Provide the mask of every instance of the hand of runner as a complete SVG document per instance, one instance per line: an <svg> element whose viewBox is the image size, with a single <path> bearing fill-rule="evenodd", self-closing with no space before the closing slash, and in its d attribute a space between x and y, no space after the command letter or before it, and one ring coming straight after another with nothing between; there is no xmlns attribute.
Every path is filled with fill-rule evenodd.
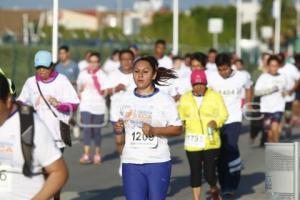
<svg viewBox="0 0 300 200"><path fill-rule="evenodd" d="M289 96L289 95L288 91L284 91L283 93L282 91L282 96L284 97Z"/></svg>
<svg viewBox="0 0 300 200"><path fill-rule="evenodd" d="M278 86L274 86L272 92L273 90L273 94L274 93L279 91L279 87Z"/></svg>
<svg viewBox="0 0 300 200"><path fill-rule="evenodd" d="M291 96L294 92L294 90L288 90L287 93L288 96Z"/></svg>
<svg viewBox="0 0 300 200"><path fill-rule="evenodd" d="M116 92L118 92L126 89L126 86L123 84L118 84L115 89Z"/></svg>
<svg viewBox="0 0 300 200"><path fill-rule="evenodd" d="M247 103L243 106L245 106L247 112L251 112L251 111L253 108L251 103Z"/></svg>
<svg viewBox="0 0 300 200"><path fill-rule="evenodd" d="M181 96L181 95L178 94L175 96L174 97L175 102L179 101Z"/></svg>
<svg viewBox="0 0 300 200"><path fill-rule="evenodd" d="M51 105L55 107L57 107L58 106L60 102L55 98L53 97L49 97L48 100L50 104Z"/></svg>
<svg viewBox="0 0 300 200"><path fill-rule="evenodd" d="M217 127L217 123L213 120L209 122L207 126L213 129L216 129Z"/></svg>
<svg viewBox="0 0 300 200"><path fill-rule="evenodd" d="M149 136L153 136L154 135L153 132L153 127L151 125L144 123L143 124L143 128L142 128L144 135Z"/></svg>
<svg viewBox="0 0 300 200"><path fill-rule="evenodd" d="M116 122L116 123L114 127L115 131L118 133L122 133L124 129L124 121L120 119Z"/></svg>

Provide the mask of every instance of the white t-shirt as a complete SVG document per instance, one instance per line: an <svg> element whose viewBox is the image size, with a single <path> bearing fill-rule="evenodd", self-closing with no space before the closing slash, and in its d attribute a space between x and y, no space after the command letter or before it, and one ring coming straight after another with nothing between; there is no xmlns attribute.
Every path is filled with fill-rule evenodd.
<svg viewBox="0 0 300 200"><path fill-rule="evenodd" d="M122 155L122 163L133 163L137 164L152 163L165 162L170 160L170 154L167 137L157 136L147 139L142 133L142 129L141 129L143 122L149 124L154 127L181 126L182 124L181 120L180 120L174 100L167 95L161 92L157 89L155 93L146 97L140 97L133 92L129 92L125 94L118 113L119 119L123 119L125 123L125 131L126 135L125 144ZM139 142L143 142L140 146Z"/></svg>
<svg viewBox="0 0 300 200"><path fill-rule="evenodd" d="M43 100L39 92L36 84L36 80L35 76L32 76L26 80L26 81L18 98L18 100L28 105L33 106L37 113L41 119L46 125L52 133L58 147L61 148L65 147L65 145L61 139L59 120L55 118L53 114L47 106ZM66 103L79 104L79 100L77 94L75 90L68 79L64 75L58 74L56 78L52 82L46 83L39 81L40 88L45 98L48 99L50 96L55 98L62 103ZM55 112L59 119L65 122L65 123L69 123L69 121L71 114L61 112L57 111L55 107L51 106L52 110Z"/></svg>
<svg viewBox="0 0 300 200"><path fill-rule="evenodd" d="M208 87L213 89L221 94L224 100L227 109L229 113L229 116L225 124L227 124L235 122L241 122L242 120L242 115L241 102L243 90L251 88L252 82L249 82L245 75L238 71L232 71L232 73L229 78L224 79L224 78L220 76L218 72L216 71L217 72L212 72L206 73L208 82Z"/></svg>
<svg viewBox="0 0 300 200"><path fill-rule="evenodd" d="M103 65L103 68L102 68L107 75L108 75L119 68L120 64L120 62L118 61L114 61L110 59L107 59Z"/></svg>
<svg viewBox="0 0 300 200"><path fill-rule="evenodd" d="M260 111L264 113L266 113L283 112L285 108L285 101L282 92L286 91L286 86L287 84L284 75L280 74L276 76L274 76L268 73L263 73L258 79L255 86L255 91L262 91L270 89L277 87L278 91L268 95L262 96L260 99Z"/></svg>
<svg viewBox="0 0 300 200"><path fill-rule="evenodd" d="M199 109L203 101L203 96L193 96L196 101L198 107Z"/></svg>
<svg viewBox="0 0 300 200"><path fill-rule="evenodd" d="M180 79L183 78L190 78L191 72L192 72L190 68L185 66L186 65L182 65L179 69L173 69L176 73Z"/></svg>
<svg viewBox="0 0 300 200"><path fill-rule="evenodd" d="M82 60L78 63L79 71L81 72L88 68L89 64L85 59L83 60Z"/></svg>
<svg viewBox="0 0 300 200"><path fill-rule="evenodd" d="M168 56L164 55L162 58L158 59L157 60L159 64L159 67L163 67L169 69L171 69L173 67L173 63L172 61Z"/></svg>
<svg viewBox="0 0 300 200"><path fill-rule="evenodd" d="M0 195L2 200L17 200L32 199L43 187L45 180L43 175L36 175L31 178L29 178L23 175L22 171L24 160L21 147L20 124L20 116L18 112L15 112L11 117L6 120L4 124L0 128L0 170L6 170L10 172L5 173L7 179L0 182ZM34 119L34 125L35 131L34 141L35 147L33 151L33 163L32 173L40 173L43 167L49 166L62 156L58 148L56 147L51 134L46 126L42 122L35 114Z"/></svg>
<svg viewBox="0 0 300 200"><path fill-rule="evenodd" d="M176 86L176 81L178 81L178 79L170 79L165 82L166 83L160 83L164 85L156 85L157 89L158 87L159 89L162 93L166 94L171 97L173 97L177 95L179 91L178 87L177 89Z"/></svg>
<svg viewBox="0 0 300 200"><path fill-rule="evenodd" d="M115 87L119 84L124 84L126 87L126 91L122 91L115 93L110 97L111 101L110 115L110 119L113 123L114 122L118 121L118 115L115 114L118 113L119 109L119 105L122 100L123 96L126 92L127 91L133 91L136 86L133 78L133 74L132 73L128 74L126 74L120 71L120 69L117 70L110 74L109 78L111 87Z"/></svg>
<svg viewBox="0 0 300 200"><path fill-rule="evenodd" d="M91 74L88 73L88 71L83 71L79 76L77 80L77 83L78 89L83 88L83 90L80 94L81 99L80 100L80 107L79 105L80 112L88 112L95 115L100 115L105 114L106 110L106 103L105 99L103 95L99 94L98 90L95 88L93 79ZM109 82L109 81L106 75L102 70L97 70L96 75L100 85L100 90L104 90L110 87Z"/></svg>
<svg viewBox="0 0 300 200"><path fill-rule="evenodd" d="M173 81L174 86L176 94L180 94L181 95L191 90L192 90L191 81L190 82L191 70L187 67L183 66L179 69L174 69L178 76L178 78Z"/></svg>
<svg viewBox="0 0 300 200"><path fill-rule="evenodd" d="M250 82L252 86L253 85L253 81L251 80L251 76L249 72L245 70L239 70L239 72L241 72L246 78L248 83L250 84ZM242 92L242 98L245 99L246 95L246 93L244 89Z"/></svg>
<svg viewBox="0 0 300 200"><path fill-rule="evenodd" d="M279 69L279 73L284 75L286 79L287 83L287 89L289 90L293 88L296 83L296 81L300 79L300 73L297 68L297 67L290 63L286 63L283 67ZM290 96L286 96L285 99L286 102L291 102L295 100L295 93L294 93Z"/></svg>
<svg viewBox="0 0 300 200"><path fill-rule="evenodd" d="M206 70L211 71L217 71L217 65L214 63L209 63L209 61L206 65Z"/></svg>

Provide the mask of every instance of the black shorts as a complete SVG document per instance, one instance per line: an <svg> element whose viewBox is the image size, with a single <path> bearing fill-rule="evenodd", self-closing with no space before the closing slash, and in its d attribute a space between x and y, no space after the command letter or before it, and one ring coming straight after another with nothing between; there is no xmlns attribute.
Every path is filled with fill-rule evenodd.
<svg viewBox="0 0 300 200"><path fill-rule="evenodd" d="M282 118L283 114L283 112L277 112L273 113L264 113L263 116L264 114L263 123L264 129L266 132L271 128L271 124L274 122L281 123Z"/></svg>
<svg viewBox="0 0 300 200"><path fill-rule="evenodd" d="M197 151L193 152L189 151L186 151L190 167L190 183L191 187L200 187L202 183L202 168L204 171L204 176L206 180L210 186L215 186L217 182L216 169L219 153L219 149L211 149L213 150Z"/></svg>
<svg viewBox="0 0 300 200"><path fill-rule="evenodd" d="M292 108L293 102L286 102L285 107L285 111L292 111Z"/></svg>

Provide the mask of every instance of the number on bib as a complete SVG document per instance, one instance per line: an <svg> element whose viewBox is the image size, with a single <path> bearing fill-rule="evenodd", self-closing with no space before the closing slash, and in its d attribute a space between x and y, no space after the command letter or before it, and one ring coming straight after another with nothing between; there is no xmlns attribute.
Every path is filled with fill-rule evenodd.
<svg viewBox="0 0 300 200"><path fill-rule="evenodd" d="M3 192L10 192L12 189L12 175L14 174L7 172L5 171L7 170L2 170L4 171L0 171L0 191Z"/></svg>
<svg viewBox="0 0 300 200"><path fill-rule="evenodd" d="M152 148L156 147L158 142L158 138L154 136L148 136L144 135L144 134L141 128L140 128L134 127L136 128L131 129L126 139L129 145L133 147L145 147Z"/></svg>
<svg viewBox="0 0 300 200"><path fill-rule="evenodd" d="M205 135L191 134L187 133L185 139L185 146L193 148L199 148L201 149L205 148Z"/></svg>

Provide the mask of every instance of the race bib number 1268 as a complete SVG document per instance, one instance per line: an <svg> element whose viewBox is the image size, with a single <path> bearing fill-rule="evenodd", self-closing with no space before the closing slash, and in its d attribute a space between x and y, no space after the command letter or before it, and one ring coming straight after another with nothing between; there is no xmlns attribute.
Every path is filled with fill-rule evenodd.
<svg viewBox="0 0 300 200"><path fill-rule="evenodd" d="M134 129L130 129L129 135L128 133L126 139L130 146L135 147L145 147L152 148L156 147L158 142L158 138L155 136L148 136L144 135L144 134L141 128L132 128Z"/></svg>

